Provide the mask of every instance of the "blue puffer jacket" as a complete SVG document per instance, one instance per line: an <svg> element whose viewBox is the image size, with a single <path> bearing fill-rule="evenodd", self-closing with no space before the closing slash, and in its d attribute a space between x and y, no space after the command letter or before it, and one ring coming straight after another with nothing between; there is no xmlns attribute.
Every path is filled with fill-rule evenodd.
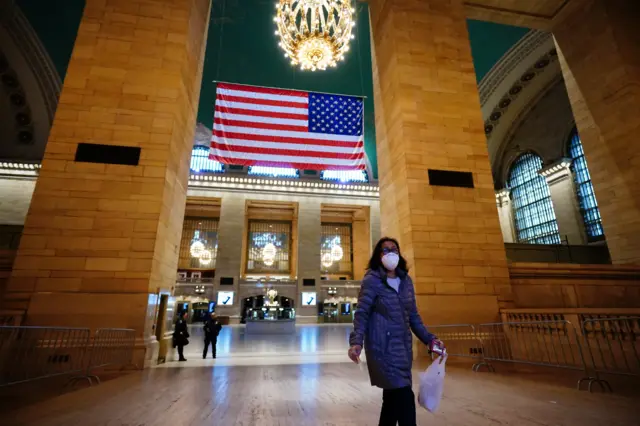
<svg viewBox="0 0 640 426"><path fill-rule="evenodd" d="M354 330L350 336L350 345L364 345L371 384L384 389L395 389L412 385L411 369L413 357L411 331L425 344L429 345L435 336L427 331L417 310L414 287L411 279L406 272L398 270L398 275L401 279L398 293L387 284L387 277L384 270L374 271L368 270L362 283L359 296L357 309L354 315Z"/></svg>

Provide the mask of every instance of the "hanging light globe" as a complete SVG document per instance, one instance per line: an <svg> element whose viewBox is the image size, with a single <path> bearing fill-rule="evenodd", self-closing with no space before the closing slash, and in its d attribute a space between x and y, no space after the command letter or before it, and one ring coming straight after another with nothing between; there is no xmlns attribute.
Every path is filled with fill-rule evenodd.
<svg viewBox="0 0 640 426"><path fill-rule="evenodd" d="M276 15L274 19L277 27L276 34L280 39L279 45L284 51L285 57L289 58L293 66L299 65L301 70L324 70L328 67L335 67L349 49L350 40L354 38L351 30L355 24L354 19L355 10L351 6L351 0L280 0L276 5Z"/></svg>
<svg viewBox="0 0 640 426"><path fill-rule="evenodd" d="M195 241L191 244L190 249L190 253L192 257L199 258L204 250L205 250L205 247L203 243L199 241Z"/></svg>
<svg viewBox="0 0 640 426"><path fill-rule="evenodd" d="M263 257L263 263L267 266L271 266L274 264L275 260L275 258L271 257Z"/></svg>
<svg viewBox="0 0 640 426"><path fill-rule="evenodd" d="M263 258L270 258L274 259L276 255L277 251L275 245L271 243L267 243L264 247L262 251L262 254Z"/></svg>
<svg viewBox="0 0 640 426"><path fill-rule="evenodd" d="M340 261L343 257L343 250L340 245L335 244L331 249L331 250L330 254L333 261Z"/></svg>
<svg viewBox="0 0 640 426"><path fill-rule="evenodd" d="M207 250L202 250L199 257L199 261L201 265L207 265L211 263L213 257L211 251Z"/></svg>
<svg viewBox="0 0 640 426"><path fill-rule="evenodd" d="M333 263L332 257L330 253L326 253L322 255L321 260L322 267L329 268Z"/></svg>

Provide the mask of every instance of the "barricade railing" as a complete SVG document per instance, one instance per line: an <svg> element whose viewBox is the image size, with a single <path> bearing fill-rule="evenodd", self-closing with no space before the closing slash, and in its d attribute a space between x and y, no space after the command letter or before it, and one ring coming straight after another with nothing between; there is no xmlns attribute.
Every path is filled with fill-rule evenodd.
<svg viewBox="0 0 640 426"><path fill-rule="evenodd" d="M631 376L640 377L640 317L625 317L621 318L594 318L583 321L581 329L588 355L589 361L594 377L589 378L587 390L591 391L593 383L598 383L603 390L612 390L609 382L600 377L604 374Z"/></svg>
<svg viewBox="0 0 640 426"><path fill-rule="evenodd" d="M87 380L91 386L94 380L99 384L100 380L95 370L108 367L120 367L133 366L137 368L133 363L133 354L135 343L135 330L131 329L105 329L97 329L92 343L87 349L87 362L82 374L71 378L70 382L75 382L81 380Z"/></svg>
<svg viewBox="0 0 640 426"><path fill-rule="evenodd" d="M135 331L130 329L98 329L92 339L89 328L32 327L3 326L0 329L0 387L63 375L71 376L68 383L74 383L80 380L87 380L89 384L101 382L95 370L108 367L125 367L132 364L135 341Z"/></svg>
<svg viewBox="0 0 640 426"><path fill-rule="evenodd" d="M448 325L429 326L429 331L437 336L441 340L446 343L447 353L448 357L469 358L475 362L472 367L475 372L484 364L482 342L478 337L475 325L471 324L452 324Z"/></svg>
<svg viewBox="0 0 640 426"><path fill-rule="evenodd" d="M81 372L85 367L85 352L90 340L90 329L81 328L27 327L3 326L0 330L0 386L6 386L54 376L67 375Z"/></svg>
<svg viewBox="0 0 640 426"><path fill-rule="evenodd" d="M581 341L576 329L569 321L563 320L556 321L540 321L493 323L481 324L477 326L477 336L482 341L483 363L490 371L495 371L492 362L516 363L581 371L585 374L577 383L577 388L580 389L582 382L590 378Z"/></svg>
<svg viewBox="0 0 640 426"><path fill-rule="evenodd" d="M459 324L430 326L429 330L445 342L449 356L470 358L474 359L473 371L479 371L484 366L490 373L495 371L495 364L500 363L522 364L578 371L583 373L576 386L580 390L584 382L588 383L587 389L591 393L594 383L598 383L603 391L612 391L609 382L602 377L610 374L640 378L640 316L618 317L618 318L608 316L603 318L589 318L583 321L579 329L566 319L529 320L478 324Z"/></svg>

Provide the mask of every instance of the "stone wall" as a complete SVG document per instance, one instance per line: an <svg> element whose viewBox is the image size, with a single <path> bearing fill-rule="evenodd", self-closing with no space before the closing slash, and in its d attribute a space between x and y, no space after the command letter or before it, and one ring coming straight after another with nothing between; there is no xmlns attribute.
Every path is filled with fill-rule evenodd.
<svg viewBox="0 0 640 426"><path fill-rule="evenodd" d="M511 283L517 308L628 308L640 306L640 268L629 266L597 265L583 265L528 263L515 263L510 266Z"/></svg>

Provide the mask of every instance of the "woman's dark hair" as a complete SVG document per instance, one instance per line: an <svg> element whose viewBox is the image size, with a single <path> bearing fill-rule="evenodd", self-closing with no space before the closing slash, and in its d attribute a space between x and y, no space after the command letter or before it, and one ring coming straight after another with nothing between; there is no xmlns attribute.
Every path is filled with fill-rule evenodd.
<svg viewBox="0 0 640 426"><path fill-rule="evenodd" d="M397 268L405 272L408 272L408 266L406 261L401 254L400 246L397 240L393 238L388 237L384 237L379 240L375 246L371 257L368 264L368 270L376 271L384 267L381 260L382 254L382 247L385 242L391 242L395 244L398 249L399 260Z"/></svg>

